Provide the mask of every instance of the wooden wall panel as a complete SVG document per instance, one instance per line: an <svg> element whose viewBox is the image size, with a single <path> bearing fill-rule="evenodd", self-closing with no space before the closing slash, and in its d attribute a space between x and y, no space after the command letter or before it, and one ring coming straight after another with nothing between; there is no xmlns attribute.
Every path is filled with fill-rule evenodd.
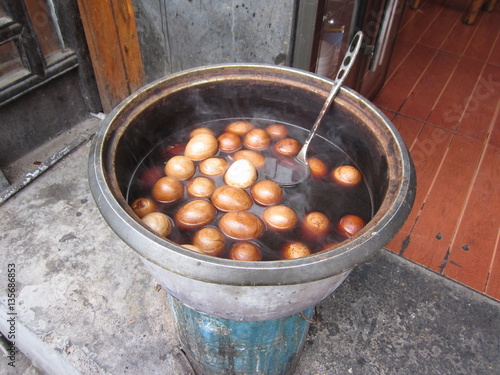
<svg viewBox="0 0 500 375"><path fill-rule="evenodd" d="M131 0L126 1L120 0L112 0L112 7L118 35L120 48L128 80L129 90L132 93L144 85L144 77L139 44L136 26L134 11Z"/></svg>
<svg viewBox="0 0 500 375"><path fill-rule="evenodd" d="M108 112L129 95L143 85L144 78L134 13L131 0L78 0L78 4L95 74L100 97L104 111Z"/></svg>

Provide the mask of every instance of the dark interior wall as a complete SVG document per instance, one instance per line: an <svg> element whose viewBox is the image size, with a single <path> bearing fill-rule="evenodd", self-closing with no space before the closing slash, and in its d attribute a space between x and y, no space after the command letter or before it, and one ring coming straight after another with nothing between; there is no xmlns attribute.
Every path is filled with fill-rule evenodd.
<svg viewBox="0 0 500 375"><path fill-rule="evenodd" d="M0 167L6 166L68 129L74 126L89 116L85 103L78 87L78 79L76 70L61 76L0 108L0 159Z"/></svg>
<svg viewBox="0 0 500 375"><path fill-rule="evenodd" d="M289 65L291 60L292 43L296 0L134 0L134 6L146 79L149 82L175 72L190 68L219 63L250 62L280 65Z"/></svg>
<svg viewBox="0 0 500 375"><path fill-rule="evenodd" d="M65 131L77 125L90 116L88 112L99 112L101 108L87 47L76 0L53 0L54 9L63 39L63 51L71 51L75 54L78 65L74 67L13 100L0 106L0 130L2 135L0 139L0 168L6 166Z"/></svg>

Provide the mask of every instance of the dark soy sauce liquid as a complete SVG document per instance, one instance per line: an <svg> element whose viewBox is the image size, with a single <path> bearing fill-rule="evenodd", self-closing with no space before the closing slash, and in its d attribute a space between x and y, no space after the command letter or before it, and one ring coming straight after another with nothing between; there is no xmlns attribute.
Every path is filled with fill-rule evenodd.
<svg viewBox="0 0 500 375"><path fill-rule="evenodd" d="M297 186L283 189L283 200L280 204L292 208L297 214L299 222L295 228L284 232L277 232L268 227L261 237L250 241L260 247L263 261L282 259L280 253L286 242L299 241L307 245L313 253L340 242L347 238L336 230L336 226L341 217L348 214L359 216L368 222L374 214L371 194L364 178L361 183L353 187L346 187L336 183L331 178L331 171L339 165L352 165L362 171L345 152L330 141L316 134L311 144L308 153L308 158L315 157L320 159L328 166L328 173L321 181L312 177ZM288 137L293 138L302 144L310 131L294 125L272 120L263 119L229 118L200 123L175 133L163 140L147 154L137 167L131 178L127 192L127 200L130 204L136 199L142 197L151 197L152 186L157 178L164 176L163 168L168 159L178 154L183 154L183 148L189 140L189 134L194 128L206 127L212 129L217 137L224 132L224 128L232 122L242 120L249 121L256 127L264 128L272 124L284 124L288 130ZM330 221L331 233L321 238L311 238L305 235L301 227L303 218L308 212L318 211L326 215ZM168 238L179 245L190 244L193 236L200 228L193 230L181 230L175 224ZM159 210L173 219L178 209L187 202L194 199L185 194L178 202L166 204L157 202ZM238 242L244 242L226 237L226 247L220 257L227 257L231 248ZM254 203L249 211L261 218L265 208ZM233 160L233 154L219 151L214 157L225 158L230 164ZM275 141L266 149L258 152L265 156L274 155L273 148ZM209 226L218 227L218 221L226 212L219 212ZM218 187L224 185L222 176L210 177ZM265 178L263 169L257 169L259 181ZM202 162L195 162L197 170L193 177L203 176L198 170L198 165ZM187 181L181 181L185 187ZM250 195L250 187L246 190Z"/></svg>

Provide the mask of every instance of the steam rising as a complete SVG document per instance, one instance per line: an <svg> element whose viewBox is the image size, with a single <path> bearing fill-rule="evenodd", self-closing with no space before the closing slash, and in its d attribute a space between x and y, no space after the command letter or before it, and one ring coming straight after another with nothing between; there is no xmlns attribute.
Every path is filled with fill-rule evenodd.
<svg viewBox="0 0 500 375"><path fill-rule="evenodd" d="M121 151L129 172L121 172L124 177L120 182L126 191L128 202L150 194L146 185L140 182L148 168L162 169L166 161L181 150L192 130L198 127L207 127L213 129L216 135L220 135L229 123L238 120L248 120L256 127L264 128L273 123L283 123L289 130L288 136L303 144L317 113L315 100L308 98L299 98L304 101L299 106L292 92L285 94L280 98L273 92L263 90L261 97L255 97L256 88L249 89L227 85L222 91L214 86L213 90L210 86L199 89L195 86L188 90L181 90L162 99L162 103L146 109L130 128L134 129L127 136ZM365 184L348 191L335 185L328 177L323 180L310 179L294 188L285 188L282 204L292 208L300 219L310 212L317 211L324 213L330 220L333 226L341 216L347 213L357 214L369 220L371 216L370 196ZM342 150L350 146L342 136L350 125L348 119L336 115L335 104L324 118L318 133L313 140L309 148L308 157L314 156L324 161L330 169L341 164L354 164ZM300 225L291 231L278 235L268 232L254 242L262 248L264 260L280 259L277 251L289 238L301 238ZM339 242L344 239L335 232L322 240L308 240L313 251L317 251L327 243ZM183 233L174 227L170 240L181 244L191 242L192 233ZM263 153L267 158L265 171L273 170L276 157L269 147ZM166 213L173 211L182 203L167 205L162 205L161 210ZM251 211L261 218L264 208L255 204ZM231 164L233 160L230 154L219 151L214 157L225 157ZM265 178L264 170L259 169L259 179ZM223 184L222 178L215 180L217 187ZM288 173L288 169L278 169L278 173ZM217 223L219 214L214 221L213 226ZM229 240L228 249L232 245Z"/></svg>

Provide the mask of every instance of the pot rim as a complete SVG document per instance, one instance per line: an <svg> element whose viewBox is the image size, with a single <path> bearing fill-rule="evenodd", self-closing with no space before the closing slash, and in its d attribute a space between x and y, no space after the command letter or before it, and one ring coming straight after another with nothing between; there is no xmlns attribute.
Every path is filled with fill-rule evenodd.
<svg viewBox="0 0 500 375"><path fill-rule="evenodd" d="M116 123L131 117L162 98L156 93L181 90L189 86L224 80L228 78L247 79L257 71L263 76L258 79L278 75L312 91L317 95L326 98L332 85L333 81L299 69L262 64L218 64L185 70L152 82L128 97L107 115L93 141L89 161L89 180L92 193L102 215L118 236L142 257L163 268L190 278L214 283L245 286L266 285L287 285L315 281L342 273L367 260L385 246L399 230L411 210L415 193L415 173L410 155L400 135L384 114L364 97L349 88L342 87L335 101L340 103L351 100L361 101L376 121L384 125L391 139L394 152L398 154L397 161L387 167L394 168L399 180L389 182L388 191L375 215L360 232L333 248L298 259L254 262L243 262L196 253L182 247L167 239L160 238L140 223L137 217L126 203L113 173L114 163L107 163L106 150L110 143L118 144L125 128L116 127ZM390 233L385 229L390 223L393 227ZM207 79L207 70L214 75ZM111 169L111 173L106 173L106 168Z"/></svg>

